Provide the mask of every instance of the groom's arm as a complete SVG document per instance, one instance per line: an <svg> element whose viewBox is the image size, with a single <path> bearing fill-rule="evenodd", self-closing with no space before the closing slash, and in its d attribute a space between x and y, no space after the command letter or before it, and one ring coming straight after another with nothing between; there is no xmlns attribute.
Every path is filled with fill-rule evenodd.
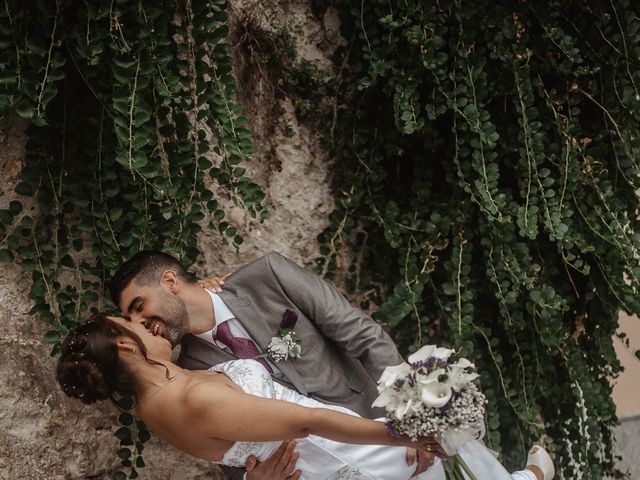
<svg viewBox="0 0 640 480"><path fill-rule="evenodd" d="M280 254L273 252L267 255L267 260L273 273L286 294L306 316L312 319L324 335L334 341L349 355L359 360L366 369L374 381L377 381L386 366L401 364L403 360L392 340L379 324L361 310L352 306L335 287L317 275L310 273Z"/></svg>

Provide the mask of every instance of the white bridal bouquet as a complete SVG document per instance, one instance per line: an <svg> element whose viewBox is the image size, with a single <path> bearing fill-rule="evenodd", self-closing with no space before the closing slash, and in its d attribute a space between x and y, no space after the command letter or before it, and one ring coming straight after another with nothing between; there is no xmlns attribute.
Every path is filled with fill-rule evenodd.
<svg viewBox="0 0 640 480"><path fill-rule="evenodd" d="M391 433L397 435L406 435L413 439L420 437L432 436L437 439L449 457L443 464L447 479L452 480L466 479L477 480L458 452L467 441L477 439L484 434L484 416L486 399L474 382L479 375L473 371L475 365L465 358L451 359L454 350L428 345L408 357L408 362L385 369L378 383L379 395L372 406L383 407L388 411L386 426Z"/></svg>

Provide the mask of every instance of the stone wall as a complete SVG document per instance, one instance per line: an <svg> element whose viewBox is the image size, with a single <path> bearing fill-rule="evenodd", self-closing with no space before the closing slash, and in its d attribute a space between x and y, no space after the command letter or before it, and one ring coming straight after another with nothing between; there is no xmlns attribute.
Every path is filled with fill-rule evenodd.
<svg viewBox="0 0 640 480"><path fill-rule="evenodd" d="M620 423L615 432L616 446L616 453L621 457L618 465L621 470L629 475L630 480L640 479L640 415L621 418Z"/></svg>
<svg viewBox="0 0 640 480"><path fill-rule="evenodd" d="M0 442L0 479L107 479L120 465L115 453L119 441L112 434L117 425L117 410L106 401L99 405L85 406L64 396L54 381L55 361L41 340L47 326L28 314L31 306L28 296L31 278L16 265L0 265ZM255 157L245 165L250 175L267 192L266 205L273 215L267 223L259 224L249 218L240 210L227 205L231 221L246 239L238 255L231 247L223 247L217 233L205 231L199 239L202 255L194 269L201 275L224 273L271 250L278 250L309 268L318 252L315 238L327 224L327 218L333 207L330 189L329 157L322 149L317 135L296 119L291 100L275 98L268 79L250 69L237 54L238 69L247 83L240 83L240 92L255 138ZM267 30L286 25L295 33L300 55L322 68L327 67L331 46L339 42L335 17L330 13L316 20L307 2L290 1L265 3L237 0L231 4L232 39L234 25L249 16ZM154 437L146 446L144 457L148 467L141 470L141 479L199 480L220 478L217 468L178 452ZM13 190L23 165L27 123L13 116L0 125L0 208L5 208L15 196Z"/></svg>
<svg viewBox="0 0 640 480"><path fill-rule="evenodd" d="M119 412L109 403L87 406L66 397L57 386L54 375L55 361L50 355L50 348L41 341L48 327L28 313L32 305L27 295L30 288L30 275L22 272L18 265L1 265L0 270L0 450L0 479L49 479L54 480L87 478L106 479L120 466L115 454L119 441L113 436ZM140 478L169 479L176 480L216 478L218 469L202 461L197 461L169 447L155 437L148 445L145 454L148 466ZM12 116L0 125L0 208L5 208L12 199L16 198L13 188L18 179L24 157L26 122Z"/></svg>

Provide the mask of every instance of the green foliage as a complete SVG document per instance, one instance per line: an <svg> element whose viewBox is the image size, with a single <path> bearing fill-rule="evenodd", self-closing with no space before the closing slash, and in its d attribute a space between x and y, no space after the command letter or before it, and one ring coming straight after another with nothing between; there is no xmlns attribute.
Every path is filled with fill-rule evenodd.
<svg viewBox="0 0 640 480"><path fill-rule="evenodd" d="M0 115L12 110L31 121L26 162L16 192L22 196L0 212L0 263L16 261L32 276L32 313L51 326L44 339L57 355L61 338L91 310L112 307L103 297L103 285L120 263L141 249L157 248L178 255L187 266L197 257L196 237L204 224L220 233L222 242L237 247L243 239L228 222L218 199L226 197L261 221L268 215L261 204L265 194L246 175L241 163L252 155L251 137L236 98L227 33L226 0L146 1L3 0L0 13ZM123 416L123 427L116 434L123 446L117 453L133 479L144 462L140 455L148 435L143 425Z"/></svg>
<svg viewBox="0 0 640 480"><path fill-rule="evenodd" d="M246 48L274 76L279 94L294 95L298 113L315 115L325 93L337 96L326 117L326 137L337 155L336 204L329 227L321 236L320 269L330 276L338 269L341 250L348 250L357 261L349 267L351 289L368 292L366 301L380 305L378 315L406 350L427 342L448 343L476 360L489 402L487 443L504 454L508 464L518 467L531 440L542 438L557 455L561 478L599 479L615 473L611 432L616 420L609 379L620 371L612 344L619 309L639 314L638 222L640 81L640 21L630 0L566 2L402 2L333 0L342 15L346 47L337 52L335 81L328 84L308 62L297 61L291 35L284 28L270 34L250 28ZM0 112L12 110L31 121L25 169L16 191L22 198L0 211L0 263L18 262L32 277L33 313L51 326L44 339L57 354L60 338L92 308L105 309L102 285L120 262L142 248L160 248L179 255L186 265L196 260L196 236L205 223L236 248L242 241L218 202L224 195L262 221L267 215L261 204L264 195L239 166L251 153L250 136L235 97L224 0L150 1L3 0L0 13ZM141 454L149 433L130 414L122 413L116 436L121 444L117 454L133 479L144 464Z"/></svg>
<svg viewBox="0 0 640 480"><path fill-rule="evenodd" d="M426 342L452 345L476 361L489 402L487 443L504 454L507 465L520 467L527 447L539 438L557 455L560 478L598 479L615 474L611 429L617 424L609 380L621 370L612 345L619 309L640 314L639 209L640 22L633 1L501 2L337 1L332 4L341 11L347 47L335 54L338 107L329 139L337 157L336 206L329 228L320 236L323 257L318 260L319 268L331 277L337 270L342 249L355 256L349 283L354 290L368 291L368 300L380 305L377 318L389 325L395 338L408 350Z"/></svg>

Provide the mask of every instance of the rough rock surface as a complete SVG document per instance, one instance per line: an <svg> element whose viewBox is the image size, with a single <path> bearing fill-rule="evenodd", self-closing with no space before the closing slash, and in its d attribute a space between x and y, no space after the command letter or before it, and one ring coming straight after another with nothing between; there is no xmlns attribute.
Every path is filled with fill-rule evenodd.
<svg viewBox="0 0 640 480"><path fill-rule="evenodd" d="M28 294L31 279L16 265L0 265L0 434L0 479L77 479L84 478L107 479L120 463L115 455L118 442L113 433L117 425L117 410L105 401L99 406L85 406L64 396L55 383L54 376L55 361L49 356L49 348L41 342L47 326L28 314L31 306ZM246 240L238 255L232 247L222 246L216 233L205 231L199 239L202 255L195 269L199 273L224 273L271 250L277 250L310 268L317 253L316 237L326 225L328 215L333 207L330 189L330 160L321 147L318 135L297 121L292 104L288 99L279 100L278 119L274 115L274 99L270 90L265 87L259 74L254 74L252 84L241 88L240 96L255 134L255 157L245 165L250 175L267 193L266 204L273 217L264 224L258 224L238 209L230 211L230 220ZM322 68L328 67L331 46L340 42L336 18L330 11L316 21L307 2L273 2L268 8L253 1L232 1L232 18L251 9L258 11L265 28L272 28L275 20L281 25L293 26L300 55ZM221 478L216 467L180 453L155 437L146 444L144 458L148 466L140 471L141 479L165 479L176 480ZM4 208L15 196L13 189L20 173L24 157L26 122L13 117L0 124L0 208Z"/></svg>
<svg viewBox="0 0 640 480"><path fill-rule="evenodd" d="M28 296L30 276L22 272L18 265L1 265L0 271L0 411L0 479L49 479L54 480L87 478L106 479L118 468L119 462L115 455L119 441L113 436L119 412L106 401L98 406L87 406L66 397L58 388L54 377L55 361L50 357L50 348L41 341L47 328L43 323L28 314L31 304ZM205 462L195 460L169 447L159 439L155 438L146 445L145 458L148 466L140 477L177 480L216 478L218 469ZM0 208L4 208L15 196L13 189L19 177L24 155L26 122L13 117L0 125Z"/></svg>
<svg viewBox="0 0 640 480"><path fill-rule="evenodd" d="M220 244L220 236L214 232L205 232L200 239L202 258L195 270L203 274L223 274L272 250L276 250L304 265L311 268L318 253L317 236L328 224L328 217L333 209L333 198L330 188L330 158L322 148L319 134L307 125L300 123L296 117L294 105L289 98L277 98L272 81L259 65L252 64L243 54L242 26L248 23L265 31L275 31L284 27L294 36L299 57L323 71L331 67L330 58L336 47L345 41L340 35L337 13L330 8L317 20L308 1L262 2L258 0L235 0L231 5L232 38L236 46L236 62L240 96L253 133L254 157L245 164L248 175L259 183L266 194L265 204L272 216L267 222L260 224L230 202L220 202L229 214L227 220L243 234L246 242L238 254Z"/></svg>

